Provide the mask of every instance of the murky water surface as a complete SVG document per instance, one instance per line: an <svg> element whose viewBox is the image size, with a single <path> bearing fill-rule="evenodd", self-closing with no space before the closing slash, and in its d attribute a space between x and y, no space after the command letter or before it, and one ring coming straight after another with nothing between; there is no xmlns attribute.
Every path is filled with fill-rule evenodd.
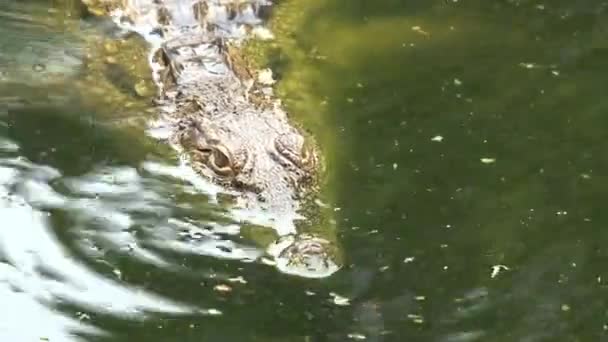
<svg viewBox="0 0 608 342"><path fill-rule="evenodd" d="M116 55L121 46L144 46L101 19L78 17L75 1L7 1L0 4L0 281L0 341L482 341L599 341L608 333L605 298L608 254L605 244L607 182L601 181L608 170L605 85L608 79L608 9L603 2L463 1L284 1L274 10L272 26L277 36L265 51L280 80L278 90L292 114L317 135L327 159L328 187L323 191L334 211L347 266L330 278L319 280L287 276L261 261L264 236L244 237L241 228L214 199L215 190L179 164L174 155L128 123L143 122L150 117L148 76Z"/></svg>

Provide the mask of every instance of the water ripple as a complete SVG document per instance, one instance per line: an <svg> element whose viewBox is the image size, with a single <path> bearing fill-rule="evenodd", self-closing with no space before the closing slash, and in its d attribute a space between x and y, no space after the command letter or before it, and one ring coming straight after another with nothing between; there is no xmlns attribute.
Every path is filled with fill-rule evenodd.
<svg viewBox="0 0 608 342"><path fill-rule="evenodd" d="M24 334L34 334L35 338L49 338L54 341L67 341L78 340L75 333L104 333L76 317L66 315L53 315L54 305L74 305L83 311L99 312L132 319L144 319L147 312L160 312L168 314L212 314L220 311L212 308L204 309L184 304L123 281L120 276L120 268L112 265L106 253L114 251L154 266L173 271L179 268L163 252L204 255L219 258L248 261L256 260L262 253L259 248L240 244L221 237L240 233L239 226L233 223L220 223L204 217L196 217L195 210L182 205L172 197L176 187L182 190L189 187L163 175L153 175L144 168L126 167L101 167L81 176L64 178L60 170L44 165L40 165L13 154L18 151L18 143L3 139L3 144L12 147L1 150L5 158L0 158L0 214L4 223L0 233L0 291L4 303L14 303L17 310L0 310L0 323L8 325L8 329L0 328L0 336L6 340L25 339ZM109 264L116 279L93 269L92 265L101 263ZM22 326L34 317L45 317L36 322L46 322L32 332ZM62 234L70 234L69 247L61 238ZM67 213L67 222L57 220L61 213ZM183 216L184 209L193 215ZM165 172L172 167L164 166Z"/></svg>

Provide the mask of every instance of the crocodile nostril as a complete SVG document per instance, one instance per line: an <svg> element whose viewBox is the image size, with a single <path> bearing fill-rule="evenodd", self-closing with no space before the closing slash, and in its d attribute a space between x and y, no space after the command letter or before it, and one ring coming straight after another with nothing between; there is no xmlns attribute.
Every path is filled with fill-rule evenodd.
<svg viewBox="0 0 608 342"><path fill-rule="evenodd" d="M308 170L315 166L315 154L312 145L306 143L303 137L297 135L285 133L278 136L274 141L274 147L277 153L294 165L302 169Z"/></svg>

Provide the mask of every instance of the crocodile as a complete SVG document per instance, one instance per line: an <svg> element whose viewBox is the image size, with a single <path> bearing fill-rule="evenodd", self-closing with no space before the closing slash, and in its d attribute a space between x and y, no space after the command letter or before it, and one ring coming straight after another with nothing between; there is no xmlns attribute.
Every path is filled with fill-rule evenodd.
<svg viewBox="0 0 608 342"><path fill-rule="evenodd" d="M274 98L270 70L254 70L239 47L245 39L256 33L264 33L262 14L267 13L271 4L265 0L229 1L213 0L84 0L92 13L107 15L115 19L117 24L146 36L152 45L150 61L159 91L155 101L158 112L157 124L165 127L168 133L164 138L198 174L230 192L235 202L233 212L242 216L244 221L272 226L280 237L267 248L268 255L274 257L275 266L285 273L314 278L329 276L341 268L341 258L334 238L329 238L318 225L329 224L320 219L320 210L312 210L323 162L313 138L302 129L289 121L279 99Z"/></svg>

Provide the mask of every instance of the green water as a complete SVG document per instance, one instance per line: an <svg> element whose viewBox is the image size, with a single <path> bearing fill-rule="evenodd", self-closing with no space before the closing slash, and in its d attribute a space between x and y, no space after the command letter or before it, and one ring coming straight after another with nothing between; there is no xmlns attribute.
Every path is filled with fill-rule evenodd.
<svg viewBox="0 0 608 342"><path fill-rule="evenodd" d="M605 209L608 137L604 89L608 82L608 7L602 2L465 1L319 1L281 1L272 18L277 38L267 51L279 80L278 91L292 114L316 135L327 158L328 186L324 192L333 207L347 266L328 279L312 280L289 277L265 265L209 255L200 236L177 234L179 223L220 221L211 205L184 180L149 171L141 163L174 163L161 148L134 133L102 124L107 114L100 108L81 107L76 100L33 107L26 101L2 100L0 137L20 146L18 150L0 145L2 179L9 179L10 169L20 172L2 187L21 196L48 220L40 228L19 213L25 205L2 205L0 234L0 295L7 304L0 307L0 340L31 341L46 337L51 341L73 340L76 323L99 329L75 333L88 341L350 341L601 341L608 333L605 263L608 259ZM218 241L233 241L246 254L254 248L226 233ZM104 193L104 174L125 181ZM346 306L335 304L333 292L350 299ZM69 201L43 196L48 187ZM36 165L15 164L14 158L21 156ZM36 93L23 90L24 99Z"/></svg>

